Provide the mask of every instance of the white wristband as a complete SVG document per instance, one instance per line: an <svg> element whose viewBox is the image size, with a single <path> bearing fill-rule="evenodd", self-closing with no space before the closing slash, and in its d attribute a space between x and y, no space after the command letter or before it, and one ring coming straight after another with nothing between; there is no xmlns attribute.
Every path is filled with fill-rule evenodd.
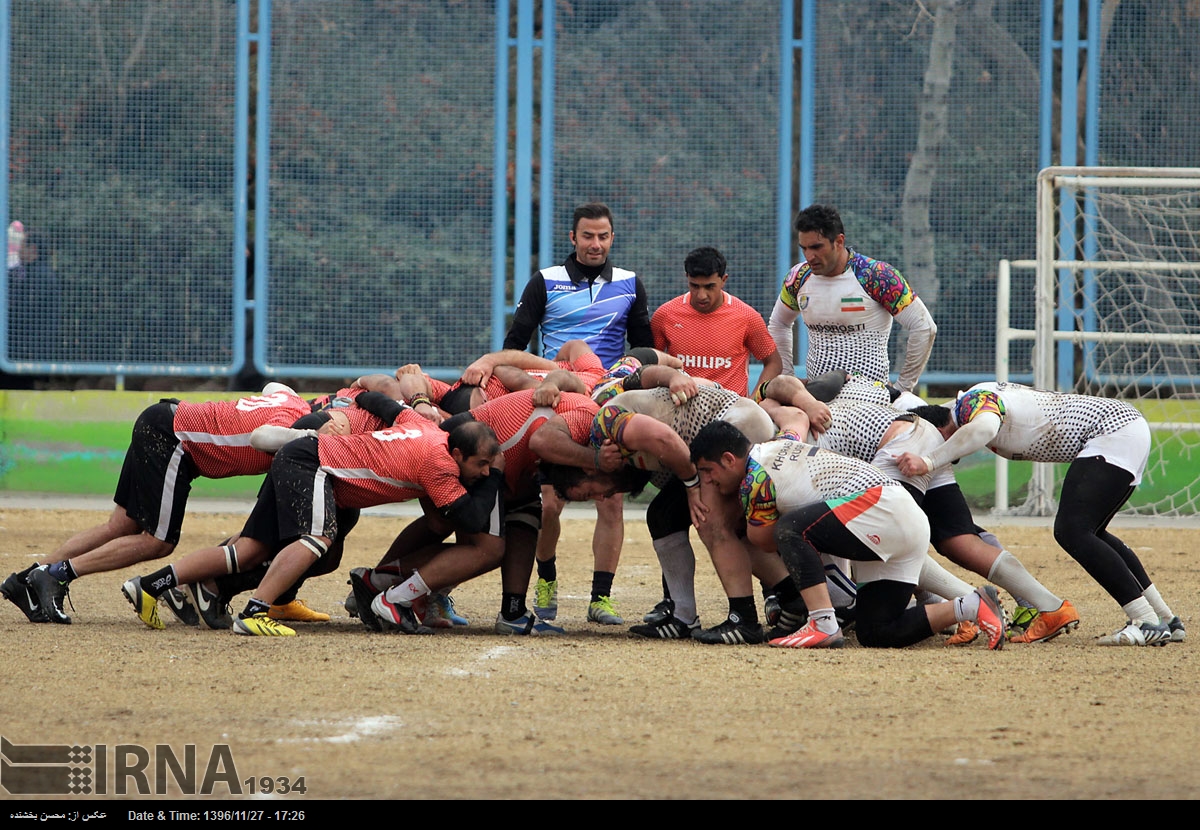
<svg viewBox="0 0 1200 830"><path fill-rule="evenodd" d="M700 483L700 480L698 474L687 479L683 479L683 483L686 488L691 489L698 487Z"/></svg>

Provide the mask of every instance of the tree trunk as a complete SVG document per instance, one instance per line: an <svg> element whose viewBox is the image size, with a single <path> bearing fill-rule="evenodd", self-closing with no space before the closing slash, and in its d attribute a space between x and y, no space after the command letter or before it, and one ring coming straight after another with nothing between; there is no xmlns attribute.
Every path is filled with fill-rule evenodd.
<svg viewBox="0 0 1200 830"><path fill-rule="evenodd" d="M935 8L929 59L919 104L917 145L907 172L901 211L905 276L927 305L934 306L937 302L939 287L935 256L935 241L930 222L930 207L933 185L938 169L939 153L947 137L948 95L951 81L957 22L960 7L959 0L939 0Z"/></svg>

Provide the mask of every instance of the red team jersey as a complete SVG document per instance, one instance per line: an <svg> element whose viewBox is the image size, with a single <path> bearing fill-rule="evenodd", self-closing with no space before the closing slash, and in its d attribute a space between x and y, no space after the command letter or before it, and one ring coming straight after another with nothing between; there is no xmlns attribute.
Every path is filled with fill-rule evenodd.
<svg viewBox="0 0 1200 830"><path fill-rule="evenodd" d="M192 459L200 476L213 479L235 476L263 474L270 468L272 456L250 447L250 435L256 427L267 425L288 426L311 411L309 403L289 389L265 395L249 396L235 400L195 403L179 402L174 415L173 428L184 449Z"/></svg>
<svg viewBox="0 0 1200 830"><path fill-rule="evenodd" d="M370 412L359 407L355 403L355 399L366 390L359 388L343 388L330 398L324 409L337 409L347 416L352 433L369 432L384 429L391 425L386 424L378 417Z"/></svg>
<svg viewBox="0 0 1200 830"><path fill-rule="evenodd" d="M652 314L651 325L656 348L680 359L684 364L683 370L692 375L717 382L723 387L744 396L748 395L748 363L751 355L761 361L777 350L761 315L749 305L726 292L722 292L722 306L708 313L698 313L690 303L690 294L685 294L662 305Z"/></svg>
<svg viewBox="0 0 1200 830"><path fill-rule="evenodd" d="M460 471L448 448L449 434L411 410L404 410L397 419L395 426L379 431L344 436L322 435L318 437L318 455L323 469L333 477L333 490L337 506L358 509L384 504L407 501L428 496L438 508L449 506L467 493L459 477Z"/></svg>
<svg viewBox="0 0 1200 830"><path fill-rule="evenodd" d="M557 407L533 407L533 389L504 395L471 411L474 417L492 428L501 444L505 462L505 482L508 495L515 497L533 489L538 458L529 448L530 438L545 422L556 415L561 416L566 422L572 437L578 443L583 444L587 441L598 407L588 396L572 393L562 393Z"/></svg>

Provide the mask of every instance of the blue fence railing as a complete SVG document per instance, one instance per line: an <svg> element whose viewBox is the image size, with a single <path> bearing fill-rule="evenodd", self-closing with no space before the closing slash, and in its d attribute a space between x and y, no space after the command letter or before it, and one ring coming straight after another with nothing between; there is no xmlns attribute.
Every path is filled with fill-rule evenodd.
<svg viewBox="0 0 1200 830"><path fill-rule="evenodd" d="M198 5L182 0L79 4L65 0L0 0L0 154L10 176L0 178L0 225L20 222L41 263L0 275L0 371L10 374L235 376L248 370L281 377L342 378L416 361L445 377L501 342L514 299L533 270L565 258L571 210L582 201L606 201L616 213L614 262L641 274L653 307L685 291L682 260L692 247L715 244L730 260L730 290L767 316L796 250L790 222L797 208L814 201L836 204L847 222L848 244L904 268L903 210L911 157L920 137L918 110L938 22L923 3L736 0L618 4L596 0L468 0L452 4L270 0ZM1103 163L1156 164L1156 151L1124 117L1127 79L1170 65L1192 66L1194 41L1122 4L1106 33L1097 2L1043 0L1036 20L1011 3L987 11L960 9L946 105L947 136L932 174L928 209L937 251L937 275L908 274L932 308L940 335L924 381L963 387L994 372L994 278L998 260L1033 256L1036 170L1077 150ZM1180 79L1169 129L1176 155L1200 148L1188 73L1156 74ZM1028 346L1017 346L1014 371L1030 365Z"/></svg>

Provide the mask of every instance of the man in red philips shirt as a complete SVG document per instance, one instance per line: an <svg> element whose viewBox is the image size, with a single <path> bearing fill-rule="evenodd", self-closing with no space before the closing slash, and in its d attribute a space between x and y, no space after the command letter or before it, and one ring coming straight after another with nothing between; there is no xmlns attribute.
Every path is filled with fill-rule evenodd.
<svg viewBox="0 0 1200 830"><path fill-rule="evenodd" d="M717 382L723 387L744 396L748 395L748 364L751 354L763 363L760 381L768 381L782 371L782 359L761 315L754 308L723 290L728 278L725 258L716 248L702 247L690 252L684 260L689 292L658 307L650 321L656 348L680 359L686 373Z"/></svg>

